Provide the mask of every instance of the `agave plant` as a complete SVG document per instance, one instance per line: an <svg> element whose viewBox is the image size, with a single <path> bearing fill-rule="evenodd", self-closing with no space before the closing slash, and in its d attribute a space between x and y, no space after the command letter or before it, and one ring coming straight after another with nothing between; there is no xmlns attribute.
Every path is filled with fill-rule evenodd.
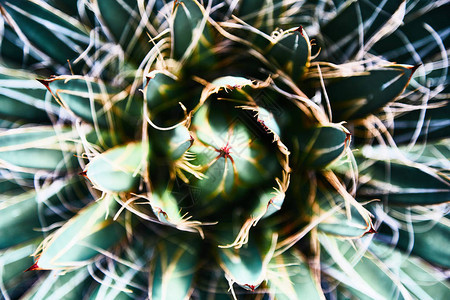
<svg viewBox="0 0 450 300"><path fill-rule="evenodd" d="M447 278L450 265L450 221L447 204L450 198L448 72L448 53L450 38L450 1L304 0L203 0L0 0L1 21L0 66L0 291L4 299L449 299L450 292Z"/></svg>

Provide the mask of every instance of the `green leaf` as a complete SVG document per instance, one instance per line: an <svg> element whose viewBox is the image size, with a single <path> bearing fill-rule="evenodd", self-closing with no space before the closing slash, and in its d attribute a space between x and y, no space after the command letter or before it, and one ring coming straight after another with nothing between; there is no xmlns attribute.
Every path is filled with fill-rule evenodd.
<svg viewBox="0 0 450 300"><path fill-rule="evenodd" d="M36 263L28 270L38 270L59 269L66 270L75 269L89 264L101 251L105 251L109 248L117 244L125 235L125 229L119 222L113 221L111 217L108 217L109 213L113 213L116 202L109 197L97 201L82 210L48 238L44 242L41 246L41 251L38 256Z"/></svg>
<svg viewBox="0 0 450 300"><path fill-rule="evenodd" d="M54 7L64 12L69 15L73 16L77 16L78 12L78 6L77 8L78 0L48 0L47 2L51 4Z"/></svg>
<svg viewBox="0 0 450 300"><path fill-rule="evenodd" d="M166 131L155 130L149 130L150 143L155 146L154 152L158 151L159 154L168 158L173 162L181 158L191 146L193 142L193 138L190 133L188 129L184 126L179 126L174 129Z"/></svg>
<svg viewBox="0 0 450 300"><path fill-rule="evenodd" d="M362 149L362 157L357 155L357 160L360 162L358 168L360 173L360 177L365 179L365 183L360 186L357 193L360 197L368 198L372 199L378 197L391 203L413 205L426 205L437 204L447 202L450 196L450 180L434 169L406 160L400 151L389 150L384 147L373 147L367 146Z"/></svg>
<svg viewBox="0 0 450 300"><path fill-rule="evenodd" d="M285 193L289 184L289 175L285 173L282 181L276 177L277 186L270 189L263 189L256 192L249 192L247 203L248 201L250 205L254 198L256 198L251 209L234 242L222 247L233 247L237 248L243 246L247 243L251 228L256 226L260 220L267 218L281 210L282 205L285 199Z"/></svg>
<svg viewBox="0 0 450 300"><path fill-rule="evenodd" d="M398 277L401 282L408 290L412 294L418 299L430 300L435 299L445 299L448 294L450 289L450 285L446 279L445 274L437 269L426 263L421 258L406 255L390 247L374 241L370 246L370 250L377 258L386 263L386 264Z"/></svg>
<svg viewBox="0 0 450 300"><path fill-rule="evenodd" d="M236 192L236 187L235 182L237 181L237 177L233 169L233 166L231 160L219 156L215 150L210 149L203 147L194 145L191 149L191 152L195 154L194 165L207 166L207 170L203 171L204 176L198 178L190 178L190 182L193 189L198 192L197 197L200 202L198 204L206 203L218 196L224 197L230 199L232 195Z"/></svg>
<svg viewBox="0 0 450 300"><path fill-rule="evenodd" d="M147 78L147 83L143 92L145 101L146 101L149 112L149 119L158 126L172 126L183 121L186 117L185 113L182 108L181 103L186 107L188 111L194 108L198 103L200 96L200 91L199 87L194 88L189 80L180 80L171 73L159 71L153 71Z"/></svg>
<svg viewBox="0 0 450 300"><path fill-rule="evenodd" d="M38 204L36 200L36 191L31 191L15 196L11 197L7 200L3 200L0 205L1 209L0 214L1 219L0 224L1 231L0 232L0 249L7 248L21 243L37 237L42 236L41 232L34 230L42 227L39 219Z"/></svg>
<svg viewBox="0 0 450 300"><path fill-rule="evenodd" d="M205 15L203 6L198 3L197 0L182 0L175 4L173 23L171 30L172 38L172 55L174 59L178 61L183 60L189 60L189 63L196 68L204 67L209 68L214 65L214 61L212 59L212 53L211 49L213 40L211 30L208 23L206 22L207 16Z"/></svg>
<svg viewBox="0 0 450 300"><path fill-rule="evenodd" d="M52 184L40 188L39 191L31 190L17 194L8 193L0 196L0 249L7 248L38 237L43 237L43 233L40 229L59 221L63 218L73 215L62 204L72 204L74 207L79 206L79 201L87 199L87 191L84 185L81 184L78 178L69 178L65 180L56 180Z"/></svg>
<svg viewBox="0 0 450 300"><path fill-rule="evenodd" d="M8 67L15 68L24 68L42 61L43 59L39 53L25 44L3 18L0 18L0 23L4 26L1 38L0 51L1 63Z"/></svg>
<svg viewBox="0 0 450 300"><path fill-rule="evenodd" d="M401 25L398 29L375 44L371 50L374 55L381 55L388 60L393 61L417 65L430 60L441 53L443 45L447 49L450 38L449 30L450 25L446 16L450 14L450 5L445 2L440 3L438 2L430 5L425 1L427 7L420 9L420 5L414 5L408 1L409 7L406 15Z"/></svg>
<svg viewBox="0 0 450 300"><path fill-rule="evenodd" d="M319 234L319 240L323 250L321 254L322 269L329 277L333 278L350 290L352 295L360 299L403 299L411 297L408 292L402 284L393 270L390 270L386 262L379 260L371 253L367 251L363 246L358 244L359 247L355 249L351 243L323 234Z"/></svg>
<svg viewBox="0 0 450 300"><path fill-rule="evenodd" d="M406 299L414 296L418 299L442 299L443 295L448 294L449 286L445 279L444 273L429 265L420 259L401 252L377 241L372 241L367 250L362 243L357 245L361 248L356 248L348 243L321 234L319 238L325 251L324 268L325 273L339 281L354 295L362 299L377 299L377 294L386 299L399 298Z"/></svg>
<svg viewBox="0 0 450 300"><path fill-rule="evenodd" d="M334 75L329 79L325 78L325 87L330 103L333 115L333 120L340 121L353 120L363 118L370 114L377 112L387 104L393 101L403 92L416 68L405 65L394 65L370 70L368 70L362 73L358 73L343 77Z"/></svg>
<svg viewBox="0 0 450 300"><path fill-rule="evenodd" d="M420 142L441 140L439 139L448 138L448 133L450 130L450 124L448 117L450 114L450 104L443 101L430 101L428 105L437 105L436 108L427 108L423 117L421 110L415 110L404 114L398 117L394 121L394 133L393 138L398 143L408 143L411 141L415 141L415 138L419 138ZM424 126L420 126L422 121Z"/></svg>
<svg viewBox="0 0 450 300"><path fill-rule="evenodd" d="M148 291L142 287L148 285L148 261L151 256L154 245L153 241L140 242L139 239L134 239L125 247L120 255L120 260L107 260L106 264L100 268L103 272L101 282L97 283L97 288L91 293L90 298L98 300L105 299L125 300L126 299L139 299L148 297Z"/></svg>
<svg viewBox="0 0 450 300"><path fill-rule="evenodd" d="M350 60L356 54L362 49L368 51L369 49L362 48L371 45L382 37L386 28L392 29L399 25L404 12L404 0L386 1L369 0L365 1L346 1L339 7L336 16L320 27L321 39L324 45L322 49L324 56L328 58L332 58L338 63ZM327 17L322 20L327 20Z"/></svg>
<svg viewBox="0 0 450 300"><path fill-rule="evenodd" d="M247 290L254 291L267 277L268 265L275 249L275 242L274 237L269 230L261 236L259 236L260 240L251 235L245 247L237 248L218 248L218 257L220 266L225 271L225 276L229 282L231 288L234 283L235 283ZM229 233L222 233L225 235L219 239L230 240L231 234Z"/></svg>
<svg viewBox="0 0 450 300"><path fill-rule="evenodd" d="M308 299L325 299L325 297L319 283L316 281L310 268L298 250L292 249L275 257L273 257L269 265L268 278L268 283L271 295L276 299L283 300Z"/></svg>
<svg viewBox="0 0 450 300"><path fill-rule="evenodd" d="M107 192L127 192L136 188L143 163L148 155L148 146L141 143L130 143L126 145L115 147L93 158L86 167L85 174L94 186L98 189Z"/></svg>
<svg viewBox="0 0 450 300"><path fill-rule="evenodd" d="M120 122L127 121L136 126L136 115L141 105L135 102L130 106L135 110L126 110L128 98L126 93L120 93L120 90L107 86L101 81L79 76L59 76L39 81L49 90L49 92L61 106L75 115L90 123L103 128L113 128L120 129L124 124ZM133 98L132 101L139 100Z"/></svg>
<svg viewBox="0 0 450 300"><path fill-rule="evenodd" d="M331 125L327 126L320 126L304 130L298 130L294 142L294 149L296 150L293 155L293 162L292 164L300 167L305 166L317 169L323 168L337 159L344 153L347 146L348 146L350 134L342 125Z"/></svg>
<svg viewBox="0 0 450 300"><path fill-rule="evenodd" d="M400 249L423 259L433 264L446 268L450 268L450 255L448 250L442 245L448 245L450 242L450 219L448 215L435 220L421 220L415 221L409 224L402 224L403 226L398 229L398 241L390 236L392 231L385 223L379 230L384 239L391 239L391 242ZM398 208L396 214L407 219L423 218L422 213L416 213Z"/></svg>
<svg viewBox="0 0 450 300"><path fill-rule="evenodd" d="M252 215L252 219L257 220L267 218L281 209L283 203L285 198L286 182L282 183L277 179L279 186L263 192L259 196L259 200L257 205L253 211L251 215Z"/></svg>
<svg viewBox="0 0 450 300"><path fill-rule="evenodd" d="M26 300L49 299L82 299L86 294L89 282L91 277L87 268L81 268L77 270L66 272L55 271L51 272L33 285L21 299Z"/></svg>
<svg viewBox="0 0 450 300"><path fill-rule="evenodd" d="M283 32L272 41L271 45L263 50L263 53L292 78L293 82L298 82L302 77L309 65L311 57L311 47L309 39L302 27L297 29Z"/></svg>
<svg viewBox="0 0 450 300"><path fill-rule="evenodd" d="M156 190L152 193L149 201L152 208L153 212L158 219L162 224L166 224L175 227L179 230L191 232L198 232L202 234L202 232L200 228L201 222L197 221L190 220L191 216L184 212L184 210L180 204L180 200L175 197L175 193L170 191L169 188L165 190Z"/></svg>
<svg viewBox="0 0 450 300"><path fill-rule="evenodd" d="M442 140L433 142L429 142L425 144L416 144L412 147L408 146L399 146L398 149L402 155L411 161L425 165L429 167L434 168L438 170L444 170L449 169L449 162L447 158L450 157L450 139L448 138ZM396 151L389 151L385 148L379 149L385 153L390 152L395 152L391 155L395 156ZM375 151L377 147L373 147Z"/></svg>
<svg viewBox="0 0 450 300"><path fill-rule="evenodd" d="M7 117L3 118L0 118L0 128L2 128L4 130L9 129L16 128L19 126L23 125L23 122L21 121L11 121Z"/></svg>
<svg viewBox="0 0 450 300"><path fill-rule="evenodd" d="M22 281L26 281L31 275L23 272L33 263L32 253L33 254L39 243L42 239L38 240L28 241L28 242L12 247L6 250L0 252L0 279L3 285L6 290L17 289L20 285Z"/></svg>
<svg viewBox="0 0 450 300"><path fill-rule="evenodd" d="M4 69L0 69L0 116L8 117L11 120L19 120L23 119L28 121L42 124L45 123L50 123L49 115L58 115L58 107L53 103L45 103L45 99L46 89L37 81L31 77L16 71Z"/></svg>
<svg viewBox="0 0 450 300"><path fill-rule="evenodd" d="M14 170L24 172L33 172L37 170L66 171L74 166L78 166L77 159L73 156L76 152L75 145L70 141L77 137L77 132L63 127L56 127L38 126L36 127L11 129L7 131L0 133L0 164Z"/></svg>
<svg viewBox="0 0 450 300"><path fill-rule="evenodd" d="M148 28L141 20L142 14L139 12L138 1L128 0L123 1L119 0L111 0L109 1L95 1L94 4L98 10L97 16L102 24L106 25L108 29L108 33L111 33L115 42L121 46L124 51L127 58L139 65L143 60L146 55L151 49L151 45L148 41L147 32ZM144 1L142 5L145 5L147 12L148 10L148 3L151 1ZM153 16L148 16L150 22L157 17Z"/></svg>
<svg viewBox="0 0 450 300"><path fill-rule="evenodd" d="M349 216L345 208L346 202L342 195L341 195L336 192L332 192L318 188L316 199L320 210L320 214L325 213L338 206L342 207L332 215L320 223L317 227L319 231L343 237L358 238L369 232L374 232L370 224L368 224L364 218L353 205L351 207Z"/></svg>
<svg viewBox="0 0 450 300"><path fill-rule="evenodd" d="M1 0L0 3L6 13L5 18L14 22L17 26L14 30L23 34L24 42L26 44L30 43L45 55L63 65L67 64L67 60L75 60L89 44L89 36L77 21L68 16L64 16L60 11L58 15L51 6L41 4L37 4L29 0Z"/></svg>
<svg viewBox="0 0 450 300"><path fill-rule="evenodd" d="M0 199L2 200L7 197L11 195L16 195L21 193L27 191L33 187L34 187L34 175L25 173L16 173L10 172L8 173L6 172L0 175Z"/></svg>
<svg viewBox="0 0 450 300"><path fill-rule="evenodd" d="M198 259L199 249L199 242L196 237L189 239L189 244L187 244L176 237L170 237L162 240L157 246L156 254L152 261L149 295L154 300L160 299L164 300L173 299L188 299L193 291L192 283Z"/></svg>
<svg viewBox="0 0 450 300"><path fill-rule="evenodd" d="M192 185L200 190L203 203L219 195L229 199L236 193L243 193L242 187L255 187L275 177L277 167L281 174L281 165L277 166L278 160L276 156L276 150L269 152L271 145L265 147L263 138L258 138L257 133L251 130L242 110L234 108L224 101L216 101L208 105L204 105L196 112L191 126L195 135L196 140L190 151L196 155L192 163L203 167L204 178L193 181Z"/></svg>
<svg viewBox="0 0 450 300"><path fill-rule="evenodd" d="M281 4L284 1L280 0L274 0L272 1L268 0L258 1L252 0L243 0L239 1L238 8L234 13L247 23L263 31L264 33L269 34L274 30L277 25L273 23L274 17L278 19L282 12Z"/></svg>

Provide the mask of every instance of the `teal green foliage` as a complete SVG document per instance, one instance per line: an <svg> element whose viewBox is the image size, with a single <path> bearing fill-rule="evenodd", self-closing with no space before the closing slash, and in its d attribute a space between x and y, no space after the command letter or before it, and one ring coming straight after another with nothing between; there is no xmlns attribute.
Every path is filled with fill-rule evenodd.
<svg viewBox="0 0 450 300"><path fill-rule="evenodd" d="M202 0L0 0L0 291L2 299L432 299L446 299L450 289L446 276L450 267L448 202L450 198L448 53L450 30L448 1L304 0Z"/></svg>

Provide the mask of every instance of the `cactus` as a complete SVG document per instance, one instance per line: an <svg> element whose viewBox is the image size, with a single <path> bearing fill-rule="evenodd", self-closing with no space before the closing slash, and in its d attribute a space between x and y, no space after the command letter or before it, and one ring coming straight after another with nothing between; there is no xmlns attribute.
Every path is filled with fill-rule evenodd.
<svg viewBox="0 0 450 300"><path fill-rule="evenodd" d="M450 287L446 279L450 265L448 201L450 197L448 98L449 1L400 1L174 0L1 0L0 84L0 291L4 299L372 299L445 299Z"/></svg>

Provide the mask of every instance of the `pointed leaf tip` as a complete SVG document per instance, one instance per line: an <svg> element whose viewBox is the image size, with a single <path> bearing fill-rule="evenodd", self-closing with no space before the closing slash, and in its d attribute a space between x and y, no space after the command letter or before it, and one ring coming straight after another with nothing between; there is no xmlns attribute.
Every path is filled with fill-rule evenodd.
<svg viewBox="0 0 450 300"><path fill-rule="evenodd" d="M33 271L37 270L41 270L41 269L38 265L38 259L33 265L24 271L25 272Z"/></svg>
<svg viewBox="0 0 450 300"><path fill-rule="evenodd" d="M364 236L368 234L374 234L378 233L373 227L371 224L370 228L362 235Z"/></svg>
<svg viewBox="0 0 450 300"><path fill-rule="evenodd" d="M417 69L421 66L422 66L422 64L418 64L416 65L415 65L409 68L411 71L411 73L409 77L408 82L410 81L413 75Z"/></svg>
<svg viewBox="0 0 450 300"><path fill-rule="evenodd" d="M303 30L303 26L300 25L295 31L299 32L304 38Z"/></svg>
<svg viewBox="0 0 450 300"><path fill-rule="evenodd" d="M258 286L259 285L254 285L247 284L243 285L243 287L252 291L253 293L255 290Z"/></svg>

